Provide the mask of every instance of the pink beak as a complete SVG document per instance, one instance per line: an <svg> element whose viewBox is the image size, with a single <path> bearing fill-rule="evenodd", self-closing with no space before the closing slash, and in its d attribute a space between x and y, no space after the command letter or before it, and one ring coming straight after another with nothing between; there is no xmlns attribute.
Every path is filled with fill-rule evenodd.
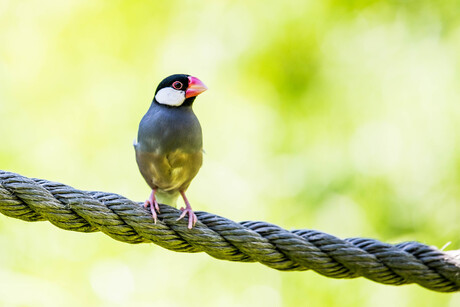
<svg viewBox="0 0 460 307"><path fill-rule="evenodd" d="M208 89L204 83L202 81L195 77L189 76L188 78L189 82L185 97L187 98L194 97L200 94Z"/></svg>

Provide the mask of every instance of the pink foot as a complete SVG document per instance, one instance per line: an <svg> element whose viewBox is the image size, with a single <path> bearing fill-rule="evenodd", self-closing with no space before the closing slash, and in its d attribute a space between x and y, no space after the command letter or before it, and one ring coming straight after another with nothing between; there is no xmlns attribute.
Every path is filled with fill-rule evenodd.
<svg viewBox="0 0 460 307"><path fill-rule="evenodd" d="M156 200L155 195L156 190L154 189L148 199L145 201L144 206L146 208L150 206L151 212L155 223L156 225L157 219L157 212L160 213L160 211L158 203Z"/></svg>
<svg viewBox="0 0 460 307"><path fill-rule="evenodd" d="M195 225L198 220L197 217L193 211L192 208L186 208L184 209L183 207L179 209L183 212L182 213L178 219L177 220L177 221L183 218L188 214L189 215L188 224L188 229L192 229Z"/></svg>
<svg viewBox="0 0 460 307"><path fill-rule="evenodd" d="M185 210L183 207L179 209L182 211L182 212L180 216L177 220L177 221L183 218L188 214L189 218L188 219L188 229L192 229L195 225L198 220L198 219L194 212L193 211L189 202L185 195L184 191L180 191L186 205L186 206Z"/></svg>

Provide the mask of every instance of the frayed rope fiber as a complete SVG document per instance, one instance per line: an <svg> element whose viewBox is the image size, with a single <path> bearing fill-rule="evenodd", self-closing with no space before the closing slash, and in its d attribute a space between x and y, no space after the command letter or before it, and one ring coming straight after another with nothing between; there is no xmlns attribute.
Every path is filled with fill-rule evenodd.
<svg viewBox="0 0 460 307"><path fill-rule="evenodd" d="M297 230L289 231L275 225L264 222L247 221L238 223L207 212L196 212L199 220L193 229L187 229L187 218L177 221L181 211L169 206L160 205L159 221L155 224L149 211L143 207L141 203L132 201L118 194L103 192L78 190L66 185L41 179L28 178L14 173L0 170L0 212L7 216L31 222L47 220L61 229L83 232L93 232L100 231L117 240L128 243L154 243L167 249L179 252L204 252L218 259L245 262L259 262L271 268L283 271L297 271L312 270L327 277L338 278L355 278L361 276L382 284L395 285L414 283L431 290L442 292L455 292L460 290L460 250L445 252L417 242L406 242L398 244L389 244L366 238L356 238L340 239L328 234L313 230Z"/></svg>

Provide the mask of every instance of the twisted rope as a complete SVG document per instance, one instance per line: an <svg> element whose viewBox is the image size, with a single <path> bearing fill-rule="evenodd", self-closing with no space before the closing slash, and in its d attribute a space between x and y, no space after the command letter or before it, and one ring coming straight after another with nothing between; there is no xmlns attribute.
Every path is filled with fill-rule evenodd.
<svg viewBox="0 0 460 307"><path fill-rule="evenodd" d="M117 240L128 243L154 243L172 251L183 252L204 252L218 259L246 262L258 262L275 269L285 271L301 271L311 269L324 276L336 278L353 278L361 276L382 284L395 285L415 283L432 290L442 292L454 292L460 290L460 251L442 252L435 248L416 242L407 242L394 245L383 243L373 239L357 238L340 239L328 234L313 230L297 230L289 231L269 223L249 221L237 223L222 217L206 212L196 212L199 220L192 230L187 229L187 220L176 221L180 214L180 210L160 204L161 212L158 223L154 224L150 212L141 205L115 193L78 190L66 185L41 179L28 178L17 174L0 170L0 212L7 216L27 221L40 221L47 220L59 228L82 232L91 232L100 231Z"/></svg>

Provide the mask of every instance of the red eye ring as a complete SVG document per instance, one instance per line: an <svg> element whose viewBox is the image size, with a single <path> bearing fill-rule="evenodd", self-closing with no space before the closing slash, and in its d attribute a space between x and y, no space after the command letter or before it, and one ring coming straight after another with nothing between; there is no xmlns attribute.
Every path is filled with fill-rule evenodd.
<svg viewBox="0 0 460 307"><path fill-rule="evenodd" d="M182 88L183 84L179 81L174 81L176 82L173 82L172 86L174 89L179 90Z"/></svg>

